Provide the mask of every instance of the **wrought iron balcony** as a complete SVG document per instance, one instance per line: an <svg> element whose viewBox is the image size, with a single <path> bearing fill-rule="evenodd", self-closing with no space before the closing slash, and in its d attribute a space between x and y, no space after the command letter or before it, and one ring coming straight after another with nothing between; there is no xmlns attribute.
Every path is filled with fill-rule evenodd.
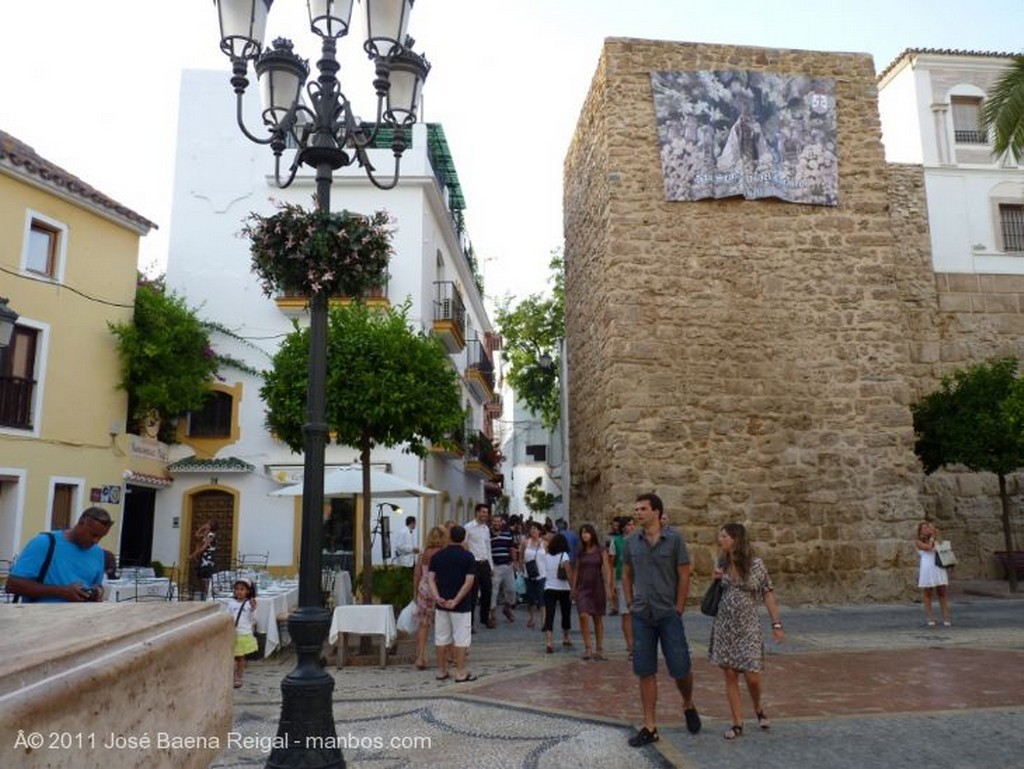
<svg viewBox="0 0 1024 769"><path fill-rule="evenodd" d="M433 328L434 334L440 339L450 354L460 352L465 346L466 309L461 294L453 281L435 281L435 290Z"/></svg>
<svg viewBox="0 0 1024 769"><path fill-rule="evenodd" d="M467 384L479 401L488 403L494 396L495 384L494 369L490 354L480 339L470 339L467 343L467 368L465 374Z"/></svg>

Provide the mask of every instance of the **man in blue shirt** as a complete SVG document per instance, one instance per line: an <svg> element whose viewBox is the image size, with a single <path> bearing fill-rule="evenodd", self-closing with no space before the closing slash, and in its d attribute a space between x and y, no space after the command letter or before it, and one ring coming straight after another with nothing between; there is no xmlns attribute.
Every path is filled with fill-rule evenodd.
<svg viewBox="0 0 1024 769"><path fill-rule="evenodd" d="M102 584L104 573L104 553L98 544L109 531L113 523L106 509L94 506L84 510L74 528L41 533L28 543L13 565L6 584L6 592L21 596L25 602L78 602L102 600L103 593ZM46 564L52 541L53 546L51 560Z"/></svg>

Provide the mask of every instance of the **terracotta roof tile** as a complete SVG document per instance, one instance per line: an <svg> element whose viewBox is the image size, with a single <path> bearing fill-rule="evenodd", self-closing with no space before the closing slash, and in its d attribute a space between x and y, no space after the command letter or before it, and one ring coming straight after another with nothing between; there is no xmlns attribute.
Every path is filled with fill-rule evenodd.
<svg viewBox="0 0 1024 769"><path fill-rule="evenodd" d="M938 48L906 48L890 62L888 66L878 74L876 80L880 81L905 57L917 54L927 54L972 57L997 58L1014 58L1023 54L1011 52L977 51L958 49Z"/></svg>
<svg viewBox="0 0 1024 769"><path fill-rule="evenodd" d="M24 173L35 176L43 181L61 188L74 196L106 209L146 229L157 229L157 225L144 217L102 193L76 176L42 157L31 147L10 134L0 130L0 164L6 163L20 168Z"/></svg>

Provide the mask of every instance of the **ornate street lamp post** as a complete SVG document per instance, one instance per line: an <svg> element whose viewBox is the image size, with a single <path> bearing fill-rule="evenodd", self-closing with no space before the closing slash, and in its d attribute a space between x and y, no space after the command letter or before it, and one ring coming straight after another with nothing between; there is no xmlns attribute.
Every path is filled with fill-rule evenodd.
<svg viewBox="0 0 1024 769"><path fill-rule="evenodd" d="M0 348L9 346L15 327L19 315L8 306L8 299L5 297L0 297Z"/></svg>
<svg viewBox="0 0 1024 769"><path fill-rule="evenodd" d="M255 143L269 145L275 157L275 181L280 188L290 186L302 164L315 168L317 210L329 212L333 171L357 163L376 187L389 190L398 184L400 160L406 146L405 130L415 123L422 85L430 67L424 58L411 50L414 41L405 34L414 0L366 0L367 36L363 48L375 62L376 120L368 125L360 122L339 86L336 42L348 33L354 0L308 0L310 28L321 40L321 58L317 63L318 77L306 86L306 101L302 97L309 71L308 63L294 54L290 40L276 39L272 48L264 48L265 27L272 0L214 0L220 19L221 49L232 61L232 85L237 96L237 122L243 134ZM319 290L310 297L310 335L307 422L304 428L304 465L298 608L289 615L289 629L298 653L297 667L282 680L282 707L276 745L268 759L266 767L345 767L337 740L332 707L333 678L319 666L319 657L331 620L321 598L321 569L324 457L328 429L325 420L326 349L328 296ZM255 135L244 125L242 99L248 84L248 63L252 61L261 87L264 137ZM391 129L394 169L390 179L378 180L368 154L381 128ZM282 176L281 156L289 145L295 148L293 162Z"/></svg>

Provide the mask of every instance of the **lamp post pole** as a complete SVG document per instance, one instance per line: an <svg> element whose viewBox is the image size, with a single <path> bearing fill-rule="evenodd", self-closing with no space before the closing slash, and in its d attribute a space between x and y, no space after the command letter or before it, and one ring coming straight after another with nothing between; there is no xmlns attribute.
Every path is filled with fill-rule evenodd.
<svg viewBox="0 0 1024 769"><path fill-rule="evenodd" d="M270 146L275 158L275 181L280 188L290 186L302 164L315 169L317 211L330 213L333 171L358 162L376 187L389 190L398 184L400 159L405 149L405 128L414 123L423 81L430 68L424 58L411 50L413 42L405 33L414 0L366 0L367 37L363 47L376 64L377 119L371 126L360 123L340 89L335 42L348 33L354 0L308 0L310 30L321 38L322 57L317 63L318 77L306 87L308 104L302 100L302 89L310 70L307 63L293 53L290 40L276 39L272 48L263 49L266 21L273 0L215 0L221 28L221 49L231 60L239 128L250 141ZM310 319L307 418L304 428L304 463L298 606L289 616L289 632L297 646L297 666L282 680L282 705L277 736L265 766L322 769L346 766L336 736L332 705L334 679L318 663L331 621L322 598L321 579L325 449L328 431L326 420L326 378L328 295L320 289L310 297ZM244 125L242 99L248 84L248 61L253 61L264 98L262 117L268 136L256 137ZM393 174L389 180L378 181L368 155L382 127L392 130ZM289 144L296 148L292 164L282 177L280 158Z"/></svg>

